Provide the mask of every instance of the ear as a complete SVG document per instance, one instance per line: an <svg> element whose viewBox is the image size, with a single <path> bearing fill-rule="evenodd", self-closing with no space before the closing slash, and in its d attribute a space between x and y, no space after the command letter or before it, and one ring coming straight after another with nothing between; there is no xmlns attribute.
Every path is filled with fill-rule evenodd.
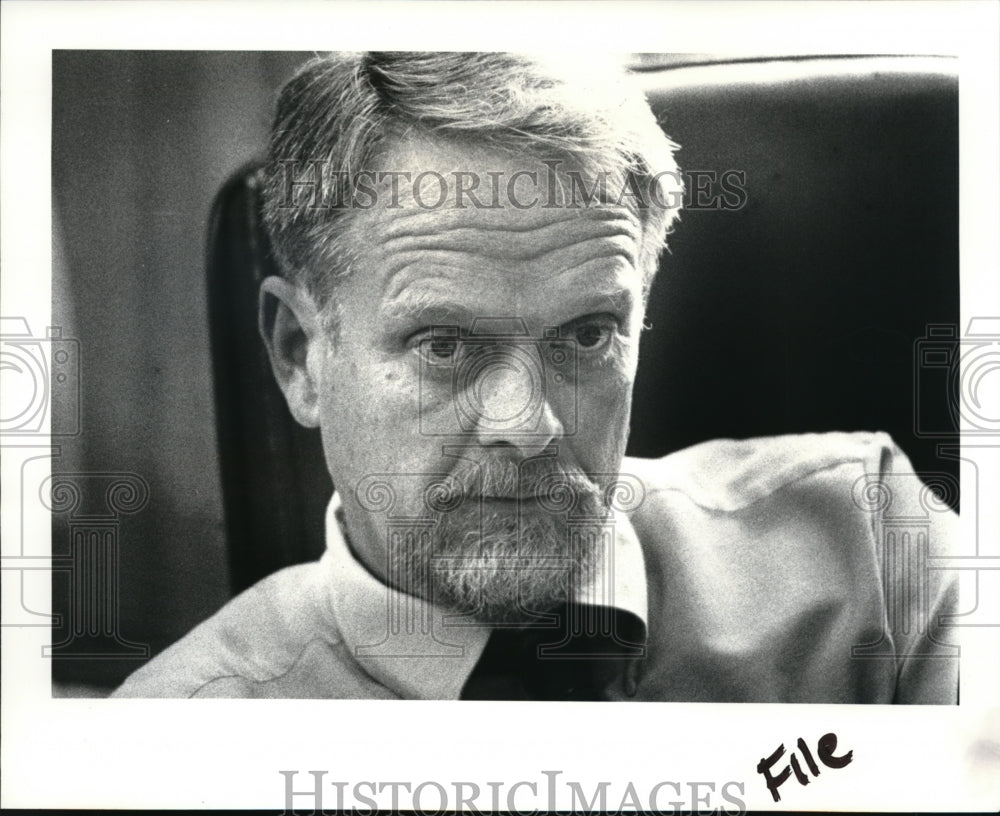
<svg viewBox="0 0 1000 816"><path fill-rule="evenodd" d="M268 352L273 372L294 418L305 427L319 427L319 372L309 365L310 353L314 346L324 340L320 327L318 309L310 296L285 278L270 276L262 282L259 293L258 327Z"/></svg>

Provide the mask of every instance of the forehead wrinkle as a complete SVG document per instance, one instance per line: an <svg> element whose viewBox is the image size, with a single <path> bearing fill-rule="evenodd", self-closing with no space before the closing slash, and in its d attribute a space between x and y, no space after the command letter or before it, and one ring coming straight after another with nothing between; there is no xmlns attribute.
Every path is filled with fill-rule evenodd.
<svg viewBox="0 0 1000 816"><path fill-rule="evenodd" d="M550 279L574 272L584 272L593 265L598 265L596 270L604 278L612 277L617 281L621 270L610 266L605 262L621 259L628 263L629 268L636 269L636 259L628 246L620 247L609 247L607 251L592 255L582 262L572 262L558 268L552 268L548 270Z"/></svg>
<svg viewBox="0 0 1000 816"><path fill-rule="evenodd" d="M634 219L616 215L610 218L585 220L576 218L555 220L540 224L507 226L487 224L459 224L443 226L432 222L423 229L386 230L380 237L382 245L390 247L399 242L405 243L409 240L419 244L435 247L451 243L462 245L473 243L478 247L485 241L488 245L502 247L523 245L525 239L543 240L551 234L568 244L578 235L609 236L621 233L638 240L640 227Z"/></svg>
<svg viewBox="0 0 1000 816"><path fill-rule="evenodd" d="M549 208L538 205L522 209L514 207L463 207L453 206L424 209L405 208L379 211L385 218L374 230L380 237L385 239L410 234L424 234L430 232L444 232L451 229L474 227L479 229L512 232L528 232L545 226L577 220L597 222L604 221L625 220L637 228L641 226L636 215L623 206L599 204L580 207L561 206ZM538 223L539 213L547 219L543 225ZM471 213L475 213L473 225L469 223L472 218ZM426 227L422 226L423 221L429 222Z"/></svg>
<svg viewBox="0 0 1000 816"><path fill-rule="evenodd" d="M476 228L456 228L445 234L426 234L401 237L386 241L378 249L389 269L413 264L425 259L429 262L460 267L464 264L480 265L487 262L501 267L505 264L529 265L557 260L552 256L569 255L569 267L597 258L621 254L634 264L641 251L642 236L627 227L608 225L596 232L592 230L581 231L550 225L537 231L535 241L528 238L528 233L503 234L498 231L484 235Z"/></svg>
<svg viewBox="0 0 1000 816"><path fill-rule="evenodd" d="M473 250L435 249L411 249L390 253L387 262L388 274L386 284L389 297L394 297L410 283L411 274L433 274L438 271L454 270L464 274L486 271L484 260L512 260L508 258L495 258ZM622 258L634 267L637 261L632 240L619 235L614 237L598 237L545 251L532 257L515 259L520 266L527 264L526 272L545 273L549 278L561 275L596 261ZM517 282L518 269L501 269L493 271L496 278L508 272L512 284ZM579 258L579 253L594 244L598 244L599 249L588 251L585 258ZM569 253L570 257L563 259L550 257L557 253ZM538 268L550 262L550 267L544 269Z"/></svg>
<svg viewBox="0 0 1000 816"><path fill-rule="evenodd" d="M422 230L375 229L368 233L367 241L383 266L388 268L390 277L419 260L419 253L424 253L428 262L460 266L465 254L467 262L478 264L484 260L506 262L522 262L543 260L560 251L575 249L583 254L603 242L614 249L614 254L622 254L634 265L641 250L642 234L636 218L621 214L611 214L599 220L572 218L533 224L512 230L502 226L465 225L443 226L432 217ZM595 257L608 256L608 249L597 249Z"/></svg>

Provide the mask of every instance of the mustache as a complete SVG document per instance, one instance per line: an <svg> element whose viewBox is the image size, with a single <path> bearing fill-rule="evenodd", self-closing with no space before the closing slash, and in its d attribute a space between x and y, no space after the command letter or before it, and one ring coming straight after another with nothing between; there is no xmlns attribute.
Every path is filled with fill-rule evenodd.
<svg viewBox="0 0 1000 816"><path fill-rule="evenodd" d="M513 504L531 502L534 508L558 514L570 513L575 517L603 517L610 510L631 513L643 504L646 492L641 479L634 475L617 472L589 473L548 456L517 460L500 455L482 460L455 458L450 471L429 472L373 473L366 475L355 484L353 494L360 510L396 518L422 518L427 512L436 517L462 508L469 509L482 500L505 500Z"/></svg>
<svg viewBox="0 0 1000 816"><path fill-rule="evenodd" d="M515 462L508 459L493 459L477 462L462 459L448 476L428 486L428 503L432 506L443 502L447 509L451 509L463 501L483 498L517 501L536 500L549 509L561 511L571 509L583 502L600 501L602 489L582 470L568 467L552 457L542 457Z"/></svg>

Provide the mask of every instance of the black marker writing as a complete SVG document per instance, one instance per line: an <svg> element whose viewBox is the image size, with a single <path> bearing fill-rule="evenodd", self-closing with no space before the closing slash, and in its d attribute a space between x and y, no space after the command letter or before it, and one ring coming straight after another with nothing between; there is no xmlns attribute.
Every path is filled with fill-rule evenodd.
<svg viewBox="0 0 1000 816"><path fill-rule="evenodd" d="M789 764L776 774L772 774L772 769L785 753L785 747L782 743L770 756L761 759L757 766L757 772L764 776L766 784L775 802L781 801L778 789L793 773L800 784L804 786L810 783L809 775L803 771L797 753L790 753ZM818 740L816 751L820 762L827 767L836 769L845 767L853 761L853 749L842 756L835 756L838 740L837 735L831 732L824 735ZM797 738L797 747L804 760L809 772L815 777L820 776L820 770L808 746L802 738Z"/></svg>

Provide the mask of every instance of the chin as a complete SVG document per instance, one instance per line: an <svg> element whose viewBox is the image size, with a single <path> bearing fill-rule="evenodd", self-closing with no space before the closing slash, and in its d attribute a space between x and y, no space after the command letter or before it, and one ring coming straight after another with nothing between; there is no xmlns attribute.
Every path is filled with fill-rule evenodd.
<svg viewBox="0 0 1000 816"><path fill-rule="evenodd" d="M405 579L404 589L462 614L467 614L485 623L510 623L525 622L569 599L571 587L584 580L601 556L594 544L571 546L569 530L564 517L511 501L509 509L462 511L442 516L430 546L412 546L392 555L398 559L394 572ZM598 535L586 540L601 540Z"/></svg>

